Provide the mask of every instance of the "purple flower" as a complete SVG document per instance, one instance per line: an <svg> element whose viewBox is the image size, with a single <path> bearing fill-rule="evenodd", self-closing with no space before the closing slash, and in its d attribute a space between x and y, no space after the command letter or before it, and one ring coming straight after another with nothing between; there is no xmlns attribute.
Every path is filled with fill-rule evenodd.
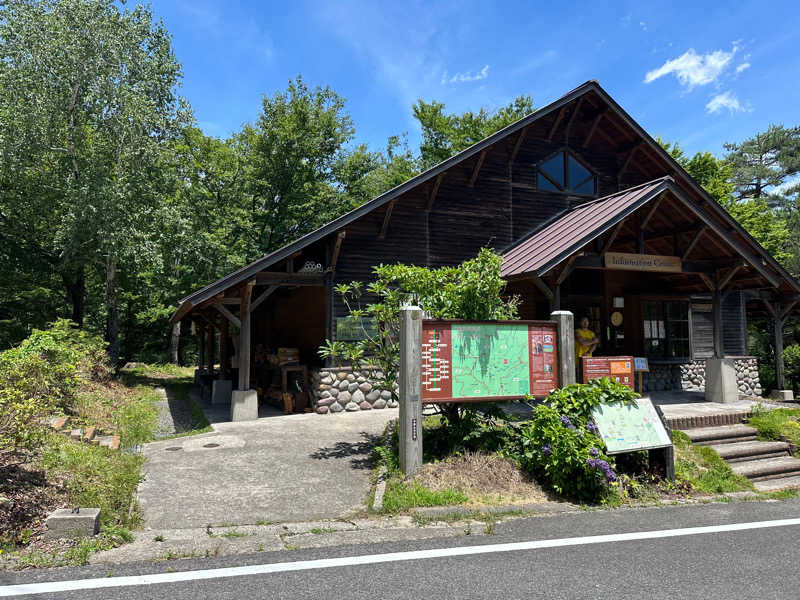
<svg viewBox="0 0 800 600"><path fill-rule="evenodd" d="M590 419L587 424L587 428L591 433L595 433L595 435L598 431L597 427L593 420Z"/></svg>
<svg viewBox="0 0 800 600"><path fill-rule="evenodd" d="M596 457L599 455L599 450L596 448L592 447L590 450L590 452L591 456Z"/></svg>
<svg viewBox="0 0 800 600"><path fill-rule="evenodd" d="M547 443L543 445L541 450L543 455L548 456L551 454L551 448L549 443Z"/></svg>
<svg viewBox="0 0 800 600"><path fill-rule="evenodd" d="M608 462L600 459L589 458L586 462L587 466L601 470L608 481L611 482L618 480L615 474L611 468Z"/></svg>
<svg viewBox="0 0 800 600"><path fill-rule="evenodd" d="M575 429L575 427L571 422L567 415L563 415L561 418L562 423L568 428L571 429Z"/></svg>

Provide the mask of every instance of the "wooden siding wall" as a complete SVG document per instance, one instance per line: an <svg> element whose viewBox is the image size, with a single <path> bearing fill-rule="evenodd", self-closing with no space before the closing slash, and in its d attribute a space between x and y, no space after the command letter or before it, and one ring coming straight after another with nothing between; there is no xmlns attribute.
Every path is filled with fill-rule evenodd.
<svg viewBox="0 0 800 600"><path fill-rule="evenodd" d="M731 292L724 297L723 304L723 347L726 355L741 356L747 354L746 333L746 321L745 308L741 292Z"/></svg>

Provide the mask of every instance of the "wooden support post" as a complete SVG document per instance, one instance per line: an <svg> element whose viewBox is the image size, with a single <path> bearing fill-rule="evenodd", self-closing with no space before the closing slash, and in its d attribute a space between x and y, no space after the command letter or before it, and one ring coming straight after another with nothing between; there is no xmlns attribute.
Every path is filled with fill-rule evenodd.
<svg viewBox="0 0 800 600"><path fill-rule="evenodd" d="M214 371L215 357L215 340L216 332L214 326L209 327L207 340L206 341L206 349L207 357L206 355L208 374L212 375Z"/></svg>
<svg viewBox="0 0 800 600"><path fill-rule="evenodd" d="M346 235L346 231L340 231L337 235L334 245L330 262L328 270L333 273L336 269L340 253L341 247Z"/></svg>
<svg viewBox="0 0 800 600"><path fill-rule="evenodd" d="M399 378L399 461L402 472L407 476L414 475L422 465L422 326L423 312L421 308L414 306L407 306L400 309L400 355Z"/></svg>
<svg viewBox="0 0 800 600"><path fill-rule="evenodd" d="M568 311L553 311L550 316L550 320L556 323L558 340L557 349L558 371L558 382L560 389L576 382L576 363L574 346L575 342L574 315Z"/></svg>
<svg viewBox="0 0 800 600"><path fill-rule="evenodd" d="M229 379L230 366L228 338L229 336L229 323L227 319L222 319L220 330L219 343L220 348L219 352L220 360L220 379L226 380Z"/></svg>
<svg viewBox="0 0 800 600"><path fill-rule="evenodd" d="M724 358L722 309L723 294L718 285L715 285L712 294L712 308L713 330L713 336L714 358Z"/></svg>
<svg viewBox="0 0 800 600"><path fill-rule="evenodd" d="M385 239L393 210L396 200L391 200L388 204L386 210L380 232L377 238L382 240Z"/></svg>
<svg viewBox="0 0 800 600"><path fill-rule="evenodd" d="M247 283L242 291L240 311L241 328L240 332L239 355L239 373L238 390L243 391L249 390L250 380L251 333L251 303L252 291L255 281L251 281Z"/></svg>
<svg viewBox="0 0 800 600"><path fill-rule="evenodd" d="M201 324L196 321L197 325L198 343L198 368L202 371L205 366L205 325Z"/></svg>
<svg viewBox="0 0 800 600"><path fill-rule="evenodd" d="M561 284L556 284L554 289L552 302L551 305L551 312L555 311L559 311L561 308Z"/></svg>
<svg viewBox="0 0 800 600"><path fill-rule="evenodd" d="M475 187L474 186L488 151L484 150L480 154L469 181L469 188Z"/></svg>
<svg viewBox="0 0 800 600"><path fill-rule="evenodd" d="M552 126L547 139L548 142L551 141L558 127L562 120L566 109L566 104L560 110Z"/></svg>
<svg viewBox="0 0 800 600"><path fill-rule="evenodd" d="M776 388L780 390L786 389L785 374L785 367L782 354L784 349L783 342L783 328L786 321L778 313L774 320L774 340L775 362Z"/></svg>
<svg viewBox="0 0 800 600"><path fill-rule="evenodd" d="M686 260L701 238L707 230L707 227L701 227L697 232L684 252L681 258L682 260Z"/></svg>
<svg viewBox="0 0 800 600"><path fill-rule="evenodd" d="M436 178L434 182L428 198L428 201L426 209L428 211L432 210L433 205L435 201L440 186L445 173L440 173Z"/></svg>

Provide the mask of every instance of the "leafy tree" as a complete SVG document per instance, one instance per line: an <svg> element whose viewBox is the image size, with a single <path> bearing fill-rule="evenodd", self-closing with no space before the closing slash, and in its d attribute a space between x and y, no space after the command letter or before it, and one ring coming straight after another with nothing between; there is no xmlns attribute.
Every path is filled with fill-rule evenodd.
<svg viewBox="0 0 800 600"><path fill-rule="evenodd" d="M81 322L83 289L87 268L93 267L105 273L106 333L110 357L116 362L118 352L117 271L120 260L146 260L146 243L163 173L158 168L164 141L174 135L182 119L182 103L174 91L182 73L171 49L169 34L146 7L140 5L127 12L109 0L14 0L7 2L0 16L0 113L14 117L3 123L0 138L5 161L3 179L11 182L11 193L4 194L3 211L15 216L15 229L27 221L34 232L43 232L45 236L36 240L42 257L55 256L54 266L68 284L74 315ZM37 188L49 191L39 196Z"/></svg>
<svg viewBox="0 0 800 600"><path fill-rule="evenodd" d="M726 143L725 148L728 152L726 159L732 166L733 180L737 200L758 199L767 196L788 179L800 172L800 126L789 128L779 125L772 125L765 131L740 143Z"/></svg>
<svg viewBox="0 0 800 600"><path fill-rule="evenodd" d="M531 97L522 94L507 105L493 111L483 108L477 112L467 111L461 114L445 114L445 103L433 101L429 103L419 99L413 107L414 115L422 129L422 142L420 148L421 168L427 169L474 144L532 112L534 108Z"/></svg>

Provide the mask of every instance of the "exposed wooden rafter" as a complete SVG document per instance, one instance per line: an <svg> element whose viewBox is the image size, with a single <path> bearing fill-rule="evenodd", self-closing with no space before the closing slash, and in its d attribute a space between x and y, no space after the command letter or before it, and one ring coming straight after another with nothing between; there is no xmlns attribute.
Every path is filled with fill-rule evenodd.
<svg viewBox="0 0 800 600"><path fill-rule="evenodd" d="M622 220L615 226L602 248L602 253L609 251L613 243L622 229L626 221Z"/></svg>
<svg viewBox="0 0 800 600"><path fill-rule="evenodd" d="M521 130L517 138L509 158L509 162L512 167L517 156L525 137L527 131L527 127Z"/></svg>
<svg viewBox="0 0 800 600"><path fill-rule="evenodd" d="M389 224L393 210L396 200L391 200L387 205L383 221L380 232L377 239L385 239L388 230Z"/></svg>
<svg viewBox="0 0 800 600"><path fill-rule="evenodd" d="M682 260L686 260L705 233L709 228L704 226L698 229L694 237L691 241L689 245L684 252L681 258Z"/></svg>
<svg viewBox="0 0 800 600"><path fill-rule="evenodd" d="M487 150L483 150L479 155L471 176L469 182L469 187L473 188L476 181L487 154Z"/></svg>
<svg viewBox="0 0 800 600"><path fill-rule="evenodd" d="M583 148L587 148L591 141L597 129L607 110L607 107L603 107L595 117L593 121L588 134L583 144Z"/></svg>
<svg viewBox="0 0 800 600"><path fill-rule="evenodd" d="M445 173L441 173L435 179L429 194L426 210L431 211L436 198L440 186Z"/></svg>
<svg viewBox="0 0 800 600"><path fill-rule="evenodd" d="M718 284L719 289L722 290L727 286L738 271L745 267L745 263L743 261L737 265L728 269L726 273L723 275L721 277Z"/></svg>
<svg viewBox="0 0 800 600"><path fill-rule="evenodd" d="M237 327L241 327L241 322L239 318L235 316L232 312L219 302L215 302L213 305L225 318Z"/></svg>
<svg viewBox="0 0 800 600"><path fill-rule="evenodd" d="M551 141L556 131L564 116L567 105L564 105L560 110L554 122L546 139L548 142Z"/></svg>
<svg viewBox="0 0 800 600"><path fill-rule="evenodd" d="M573 122L579 113L584 100L582 95L578 100L577 104L568 121L565 131L565 144L569 147L569 138Z"/></svg>
<svg viewBox="0 0 800 600"><path fill-rule="evenodd" d="M265 271L255 274L255 280L258 284L277 285L291 285L295 286L312 285L324 285L324 274L319 274L297 273L293 274Z"/></svg>
<svg viewBox="0 0 800 600"><path fill-rule="evenodd" d="M251 312L255 311L266 299L280 287L279 285L271 285L259 295L256 299L251 302L250 307Z"/></svg>
<svg viewBox="0 0 800 600"><path fill-rule="evenodd" d="M621 180L622 176L626 172L629 165L633 157L641 144L641 141L633 145L621 167L619 172L617 176L618 180Z"/></svg>
<svg viewBox="0 0 800 600"><path fill-rule="evenodd" d="M330 265L328 271L335 272L343 241L346 236L346 231L340 231L337 235L334 245Z"/></svg>
<svg viewBox="0 0 800 600"><path fill-rule="evenodd" d="M656 199L650 209L646 214L642 220L640 224L640 229L645 231L647 225L654 215L659 207L663 198L663 194Z"/></svg>

